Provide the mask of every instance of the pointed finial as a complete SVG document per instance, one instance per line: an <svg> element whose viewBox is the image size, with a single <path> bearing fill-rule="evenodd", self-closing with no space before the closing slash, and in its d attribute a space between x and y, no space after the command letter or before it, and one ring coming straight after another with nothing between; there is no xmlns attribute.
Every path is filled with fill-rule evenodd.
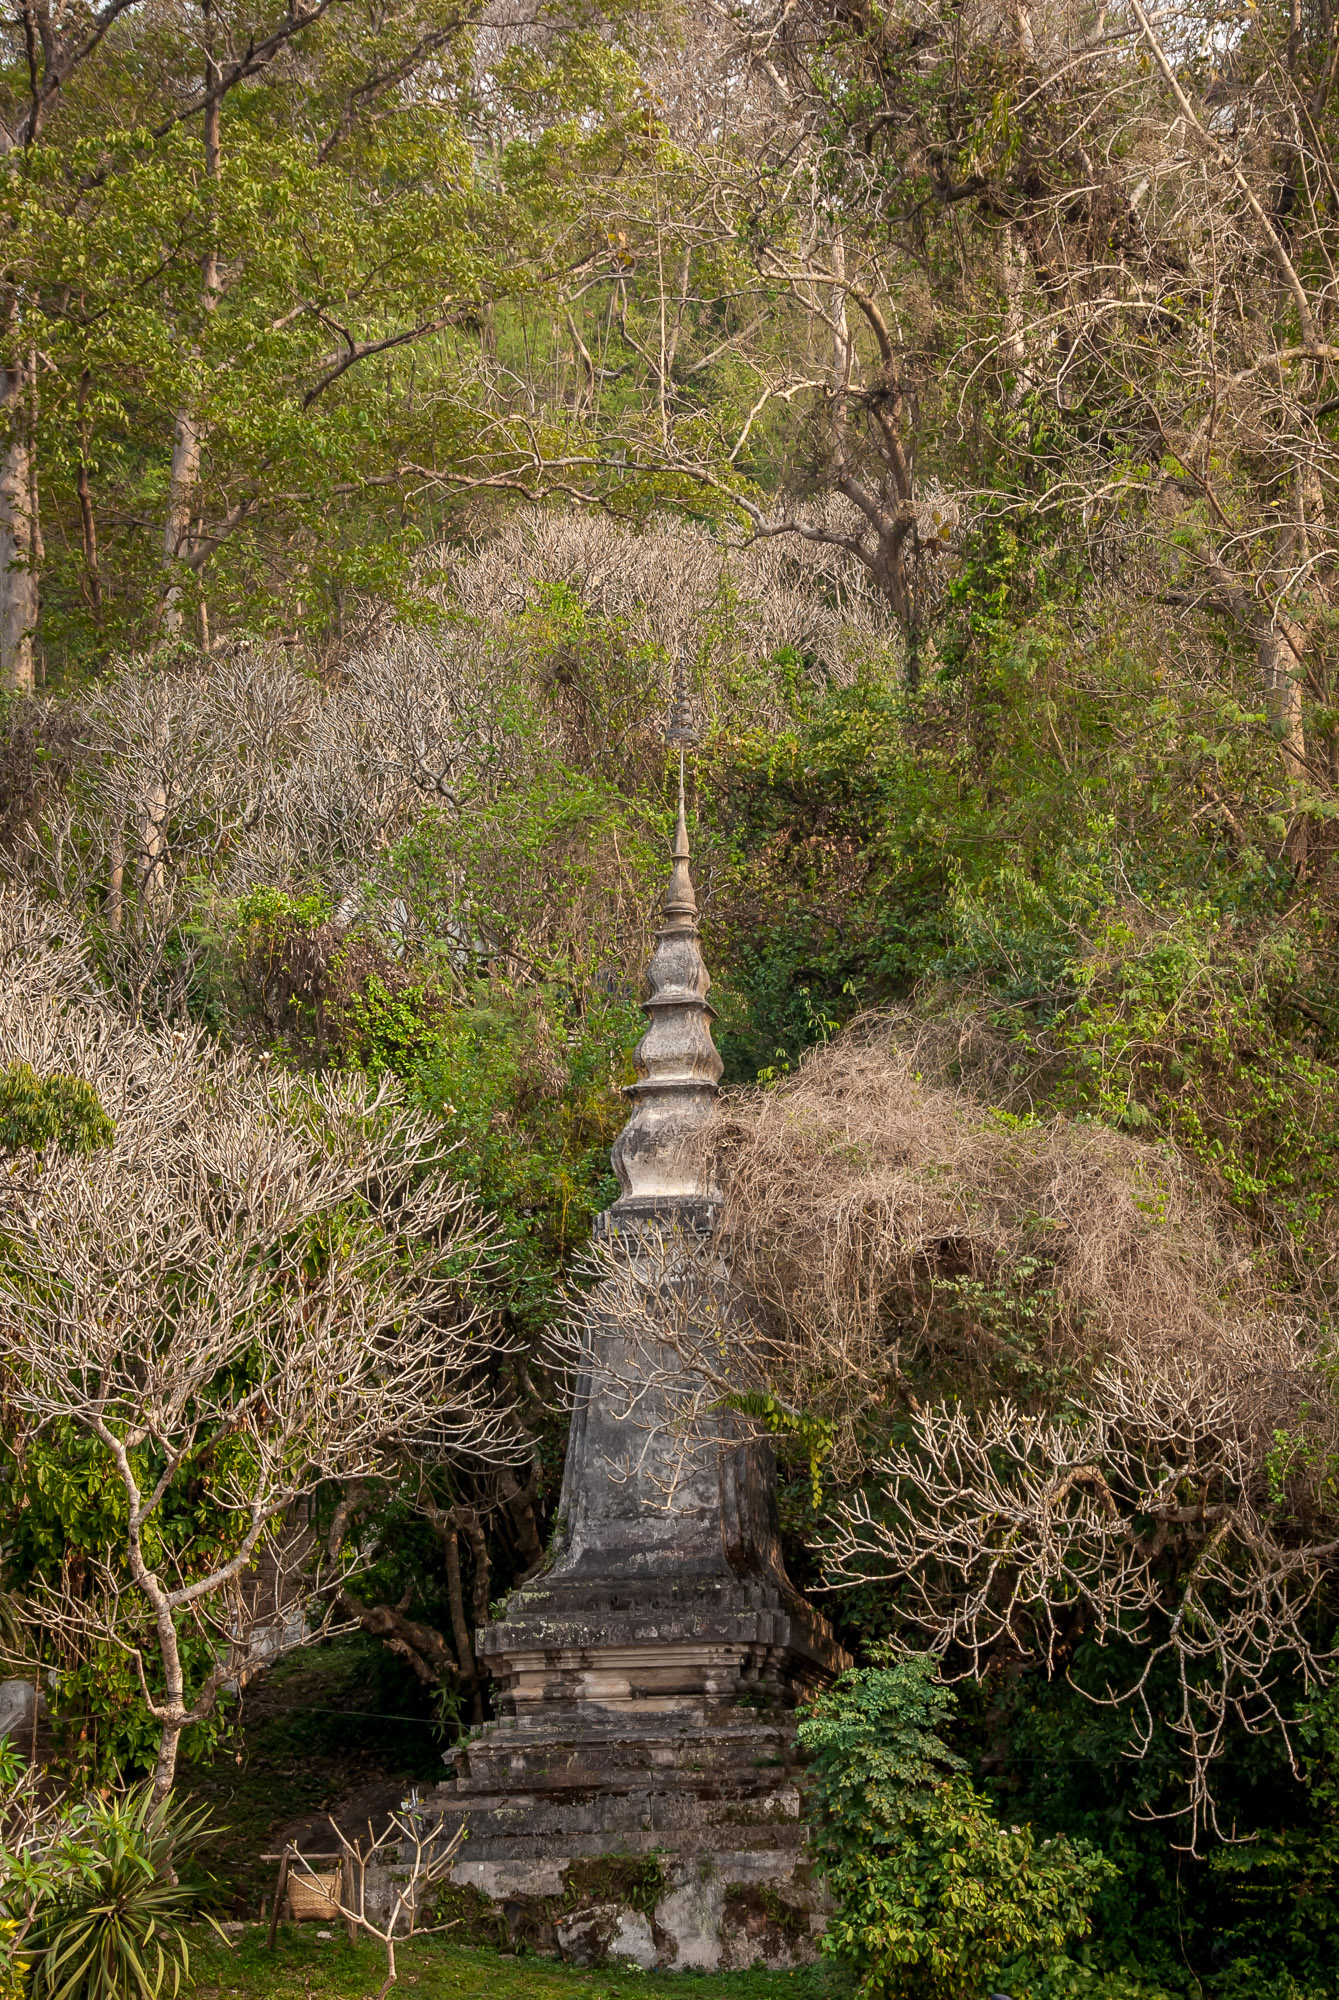
<svg viewBox="0 0 1339 2000"><path fill-rule="evenodd" d="M698 910L690 870L691 858L686 819L684 771L684 752L680 749L678 814L673 852L673 868L663 907L667 931L689 931L696 936Z"/></svg>
<svg viewBox="0 0 1339 2000"><path fill-rule="evenodd" d="M666 745L679 747L679 778L678 815L673 853L673 869L664 907L667 922L672 929L696 928L698 912L689 866L691 858L686 820L685 777L685 751L699 741L699 734L694 726L687 684L686 662L681 654L676 667L674 702L665 735Z"/></svg>
<svg viewBox="0 0 1339 2000"><path fill-rule="evenodd" d="M687 681L687 662L681 654L676 667L674 697L669 723L665 735L666 745L680 748L682 770L682 753L685 748L696 746L700 740L700 734L694 723Z"/></svg>
<svg viewBox="0 0 1339 2000"><path fill-rule="evenodd" d="M697 902L691 877L685 798L685 749L699 741L688 696L686 666L681 657L676 672L675 697L665 742L680 749L679 794L672 869L661 926L647 971L647 995L643 1005L649 1024L634 1057L638 1080L626 1090L634 1110L613 1148L612 1160L622 1191L609 1214L613 1219L711 1210L720 1198L705 1171L698 1136L710 1121L722 1067L711 1033L710 980L699 946Z"/></svg>

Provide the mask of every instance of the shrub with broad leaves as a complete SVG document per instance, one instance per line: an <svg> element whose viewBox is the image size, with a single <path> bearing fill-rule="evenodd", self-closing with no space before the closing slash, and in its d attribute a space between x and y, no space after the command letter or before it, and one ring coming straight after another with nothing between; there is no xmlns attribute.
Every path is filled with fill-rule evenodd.
<svg viewBox="0 0 1339 2000"><path fill-rule="evenodd" d="M838 1907L825 1935L824 1948L855 1970L861 2000L976 2000L1010 1961L1028 1960L1041 1969L1087 1932L1092 1899L1118 1870L1087 1843L1060 1838L1038 1843L1028 1827L1005 1827L936 1731L953 1710L954 1696L936 1681L937 1663L928 1656L913 1656L847 1673L815 1700L798 1733L813 1759L811 1843Z"/></svg>

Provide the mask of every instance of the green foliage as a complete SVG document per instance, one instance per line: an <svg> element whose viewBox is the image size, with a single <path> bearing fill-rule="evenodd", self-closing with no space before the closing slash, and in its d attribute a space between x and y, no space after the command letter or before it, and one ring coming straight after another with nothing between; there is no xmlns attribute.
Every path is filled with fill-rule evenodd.
<svg viewBox="0 0 1339 2000"><path fill-rule="evenodd" d="M1070 1059L1064 1095L1115 1125L1134 1131L1162 1129L1245 1214L1284 1221L1301 1244L1312 1238L1339 1189L1339 1138L1327 1113L1339 1085L1326 963L1328 953L1321 913L1304 909L1255 931L1233 921L1217 904L1203 899L1148 913L1140 922L1123 912L1107 912L1092 925L1072 972L1076 996L1055 1026Z"/></svg>
<svg viewBox="0 0 1339 2000"><path fill-rule="evenodd" d="M1175 1144L1242 1214L1272 1233L1282 1225L1309 1259L1326 1259L1325 1218L1339 1188L1333 1105L1339 1090L1339 1017L1332 999L1337 920L1325 883L1297 885L1276 860L1281 781L1235 687L1176 686L1110 635L1089 633L1079 673L1068 666L1073 572L1043 565L1015 527L988 526L972 546L953 585L935 667L912 694L871 668L853 687L804 693L787 731L724 733L713 746L709 813L730 860L712 939L723 975L723 1048L730 1074L742 1078L788 1063L861 1006L917 999L926 1012L975 1004L1016 1042L1018 1070L1055 1106Z"/></svg>
<svg viewBox="0 0 1339 2000"><path fill-rule="evenodd" d="M4 1559L7 1579L17 1592L39 1591L64 1575L76 1589L86 1587L91 1559L123 1544L127 1517L126 1493L98 1441L66 1423L54 1423L33 1436L11 1435L0 1448L0 1487L8 1514ZM40 1630L32 1631L51 1675L50 1699L57 1742L63 1760L86 1782L109 1782L117 1775L151 1770L157 1753L159 1730L145 1710L135 1666L123 1647L99 1640L65 1653L54 1650ZM208 1569L236 1534L236 1517L213 1496L214 1454L208 1444L190 1454L159 1515L146 1526L152 1559L196 1575ZM211 1640L185 1625L178 1631L183 1660L193 1681L206 1676L216 1662ZM209 1755L229 1725L227 1707L184 1733L183 1750L188 1759ZM151 1644L144 1655L151 1686L159 1686L160 1670ZM143 1474L163 1461L142 1450L135 1459Z"/></svg>
<svg viewBox="0 0 1339 2000"><path fill-rule="evenodd" d="M817 1514L822 1507L824 1466L832 1451L834 1427L831 1421L809 1410L795 1410L784 1406L771 1391L741 1392L729 1399L730 1405L758 1422L766 1434L782 1442L787 1461L803 1460L807 1469L813 1513Z"/></svg>
<svg viewBox="0 0 1339 2000"><path fill-rule="evenodd" d="M937 1663L924 1656L849 1672L816 1700L800 1727L800 1738L813 1757L815 1824L810 1838L838 1907L825 1935L825 1950L853 1965L868 2000L971 2000L1012 1961L1044 1967L1088 1931L1092 1899L1116 1873L1115 1865L1087 1844L1060 1837L1038 1843L1029 1827L1005 1827L936 1732L953 1710L953 1696L936 1682Z"/></svg>
<svg viewBox="0 0 1339 2000"><path fill-rule="evenodd" d="M205 1815L164 1801L155 1804L147 1784L125 1798L94 1802L81 1810L68 1831L82 1853L77 1869L40 1912L30 1936L32 2000L155 2000L178 1993L190 1970L190 1951L180 1922L191 1904L193 1891L176 1880L174 1864L199 1843L207 1829Z"/></svg>
<svg viewBox="0 0 1339 2000"><path fill-rule="evenodd" d="M19 1061L0 1070L0 1155L31 1151L40 1155L49 1147L84 1157L112 1143L115 1131L92 1086L78 1076L55 1074L39 1078L28 1064Z"/></svg>
<svg viewBox="0 0 1339 2000"><path fill-rule="evenodd" d="M1118 1869L1094 1898L1092 1937L1072 1949L1076 1972L1051 1972L1038 1995L1084 1993L1137 1972L1168 1994L1270 2000L1280 1993L1323 2000L1333 1989L1339 1902L1334 1783L1336 1769L1333 1696L1316 1706L1299 1696L1295 1735L1305 1782L1299 1782L1277 1737L1234 1728L1216 1780L1221 1834L1190 1853L1176 1821L1165 1817L1180 1805L1177 1745L1167 1724L1175 1699L1169 1676L1159 1677L1151 1698L1159 1725L1144 1757L1129 1757L1129 1715L1081 1695L1075 1680L1101 1692L1137 1661L1132 1646L1119 1662L1083 1641L1067 1680L1030 1672L966 1691L953 1740L977 1767L1001 1817L1028 1823L1039 1836L1061 1836L1099 1848Z"/></svg>
<svg viewBox="0 0 1339 2000"><path fill-rule="evenodd" d="M237 948L244 958L262 957L268 970L294 934L310 934L326 921L332 909L328 897L319 890L298 896L264 884L238 898L234 914L234 931Z"/></svg>
<svg viewBox="0 0 1339 2000"><path fill-rule="evenodd" d="M554 1287L586 1244L591 1219L616 1194L607 1152L626 1114L613 1081L623 1069L632 1026L630 1010L595 993L578 1013L562 992L488 982L449 1005L434 982L394 995L374 978L350 1013L352 1050L371 1076L394 1074L405 1083L411 1101L438 1116L457 1145L454 1167L503 1224L507 1309L535 1336L554 1307Z"/></svg>
<svg viewBox="0 0 1339 2000"><path fill-rule="evenodd" d="M208 1835L208 1814L169 1798L156 1803L147 1784L127 1793L95 1795L71 1807L46 1810L16 1848L0 1848L0 1903L8 1929L8 1947L0 1941L0 1974L20 1982L16 1989L32 2000L157 2000L180 1992L190 1973L190 1949L183 1925L195 1893L178 1879L181 1866ZM7 1767L0 1776L12 1784L16 1774Z"/></svg>
<svg viewBox="0 0 1339 2000"><path fill-rule="evenodd" d="M592 1217L615 1193L608 1151L625 1115L618 1092L638 1019L627 1002L593 987L510 982L504 977L464 977L453 964L450 945L395 960L360 935L340 942L266 892L264 917L251 897L241 911L249 986L266 991L266 1009L294 1055L401 1081L412 1104L438 1119L454 1150L452 1167L502 1223L506 1308L536 1334L552 1306L555 1285L584 1246Z"/></svg>
<svg viewBox="0 0 1339 2000"><path fill-rule="evenodd" d="M472 16L426 0L399 0L372 19L347 8L294 23L278 8L250 25L263 54L225 77L212 149L165 82L174 75L199 92L210 68L194 24L162 12L134 31L114 18L52 98L36 142L10 150L0 177L0 207L11 249L7 298L23 297L46 372L30 421L47 535L41 636L52 661L78 674L119 649L160 639L165 522L182 504L209 528L185 530L172 576L182 629L202 638L211 627L338 629L357 592L415 601L414 561L449 516L452 472L563 448L570 421L515 425L505 401L489 412L484 356L513 340L516 315L552 289L585 225L586 183L617 171L645 112L620 8L606 9L598 36L583 17L554 21L545 59L489 61ZM182 411L208 446L193 474L172 448ZM529 136L508 144L501 131L518 118Z"/></svg>
<svg viewBox="0 0 1339 2000"><path fill-rule="evenodd" d="M661 859L642 812L604 778L549 762L465 816L429 810L381 861L366 893L381 920L334 929L328 896L260 887L237 900L229 918L233 1010L301 1062L399 1078L413 1104L435 1116L456 1146L453 1167L503 1224L506 1304L517 1324L535 1337L553 1308L555 1287L585 1245L592 1216L614 1196L608 1150L626 1114L618 1087L632 1077L628 1056L642 1026L631 992L631 970L611 961L611 939L644 937ZM614 753L629 719L618 710L607 731L591 722L599 667L576 650L565 667L574 612L547 602L542 637L528 636L559 683L555 698Z"/></svg>

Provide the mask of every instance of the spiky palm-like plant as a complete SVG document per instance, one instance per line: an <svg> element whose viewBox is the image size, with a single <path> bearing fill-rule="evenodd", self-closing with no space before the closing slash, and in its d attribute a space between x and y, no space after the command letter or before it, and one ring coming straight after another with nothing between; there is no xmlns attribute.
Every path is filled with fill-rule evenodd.
<svg viewBox="0 0 1339 2000"><path fill-rule="evenodd" d="M90 1801L70 1817L61 1841L69 1868L59 1888L41 1905L25 1942L31 2000L164 2000L179 1993L189 1973L189 1945L180 1921L191 1903L192 1891L178 1882L174 1863L200 1843L207 1833L207 1811L183 1807L170 1797L155 1803L148 1783L122 1796Z"/></svg>

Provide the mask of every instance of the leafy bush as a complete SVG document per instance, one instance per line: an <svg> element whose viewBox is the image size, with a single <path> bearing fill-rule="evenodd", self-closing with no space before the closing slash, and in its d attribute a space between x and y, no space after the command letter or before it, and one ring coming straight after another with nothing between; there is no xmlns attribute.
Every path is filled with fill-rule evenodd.
<svg viewBox="0 0 1339 2000"><path fill-rule="evenodd" d="M40 1077L22 1060L0 1069L0 1155L29 1150L42 1154L48 1146L87 1157L97 1149L112 1144L115 1129L92 1086L80 1077L59 1073Z"/></svg>
<svg viewBox="0 0 1339 2000"><path fill-rule="evenodd" d="M952 1741L974 1761L1001 1814L1035 1829L1099 1845L1120 1871L1094 1902L1092 1937L1048 1980L1027 1988L1028 2000L1090 1994L1089 1982L1126 1976L1184 2000L1299 2000L1332 2000L1339 1953L1339 1816L1335 1812L1339 1751L1339 1707L1333 1694L1308 1700L1295 1688L1298 1717L1291 1744L1303 1782L1299 1782L1279 1733L1230 1728L1216 1783L1219 1822L1236 1840L1204 1841L1199 1856L1188 1851L1184 1821L1171 1817L1179 1801L1178 1748L1167 1720L1177 1713L1169 1674L1155 1675L1150 1699L1160 1728L1145 1758L1131 1758L1128 1713L1096 1704L1079 1692L1121 1663L1086 1640L1076 1647L1068 1677L1026 1668L965 1690Z"/></svg>
<svg viewBox="0 0 1339 2000"><path fill-rule="evenodd" d="M167 1799L156 1803L147 1784L121 1796L102 1796L65 1809L29 1805L18 1840L0 1851L0 1994L22 1993L26 2000L155 2000L179 1993L189 1974L189 1946L180 1921L194 1900L194 1890L178 1880L177 1865L207 1834L207 1812Z"/></svg>
<svg viewBox="0 0 1339 2000"><path fill-rule="evenodd" d="M815 1701L799 1732L814 1761L812 1845L839 1907L824 1939L825 1950L850 1963L868 2000L974 2000L1006 1963L1017 1958L1044 1965L1087 1931L1091 1901L1117 1869L1086 1843L1059 1838L1038 1844L1028 1827L1003 1827L957 1757L935 1733L954 1707L954 1696L935 1681L936 1662L922 1655L848 1673Z"/></svg>

